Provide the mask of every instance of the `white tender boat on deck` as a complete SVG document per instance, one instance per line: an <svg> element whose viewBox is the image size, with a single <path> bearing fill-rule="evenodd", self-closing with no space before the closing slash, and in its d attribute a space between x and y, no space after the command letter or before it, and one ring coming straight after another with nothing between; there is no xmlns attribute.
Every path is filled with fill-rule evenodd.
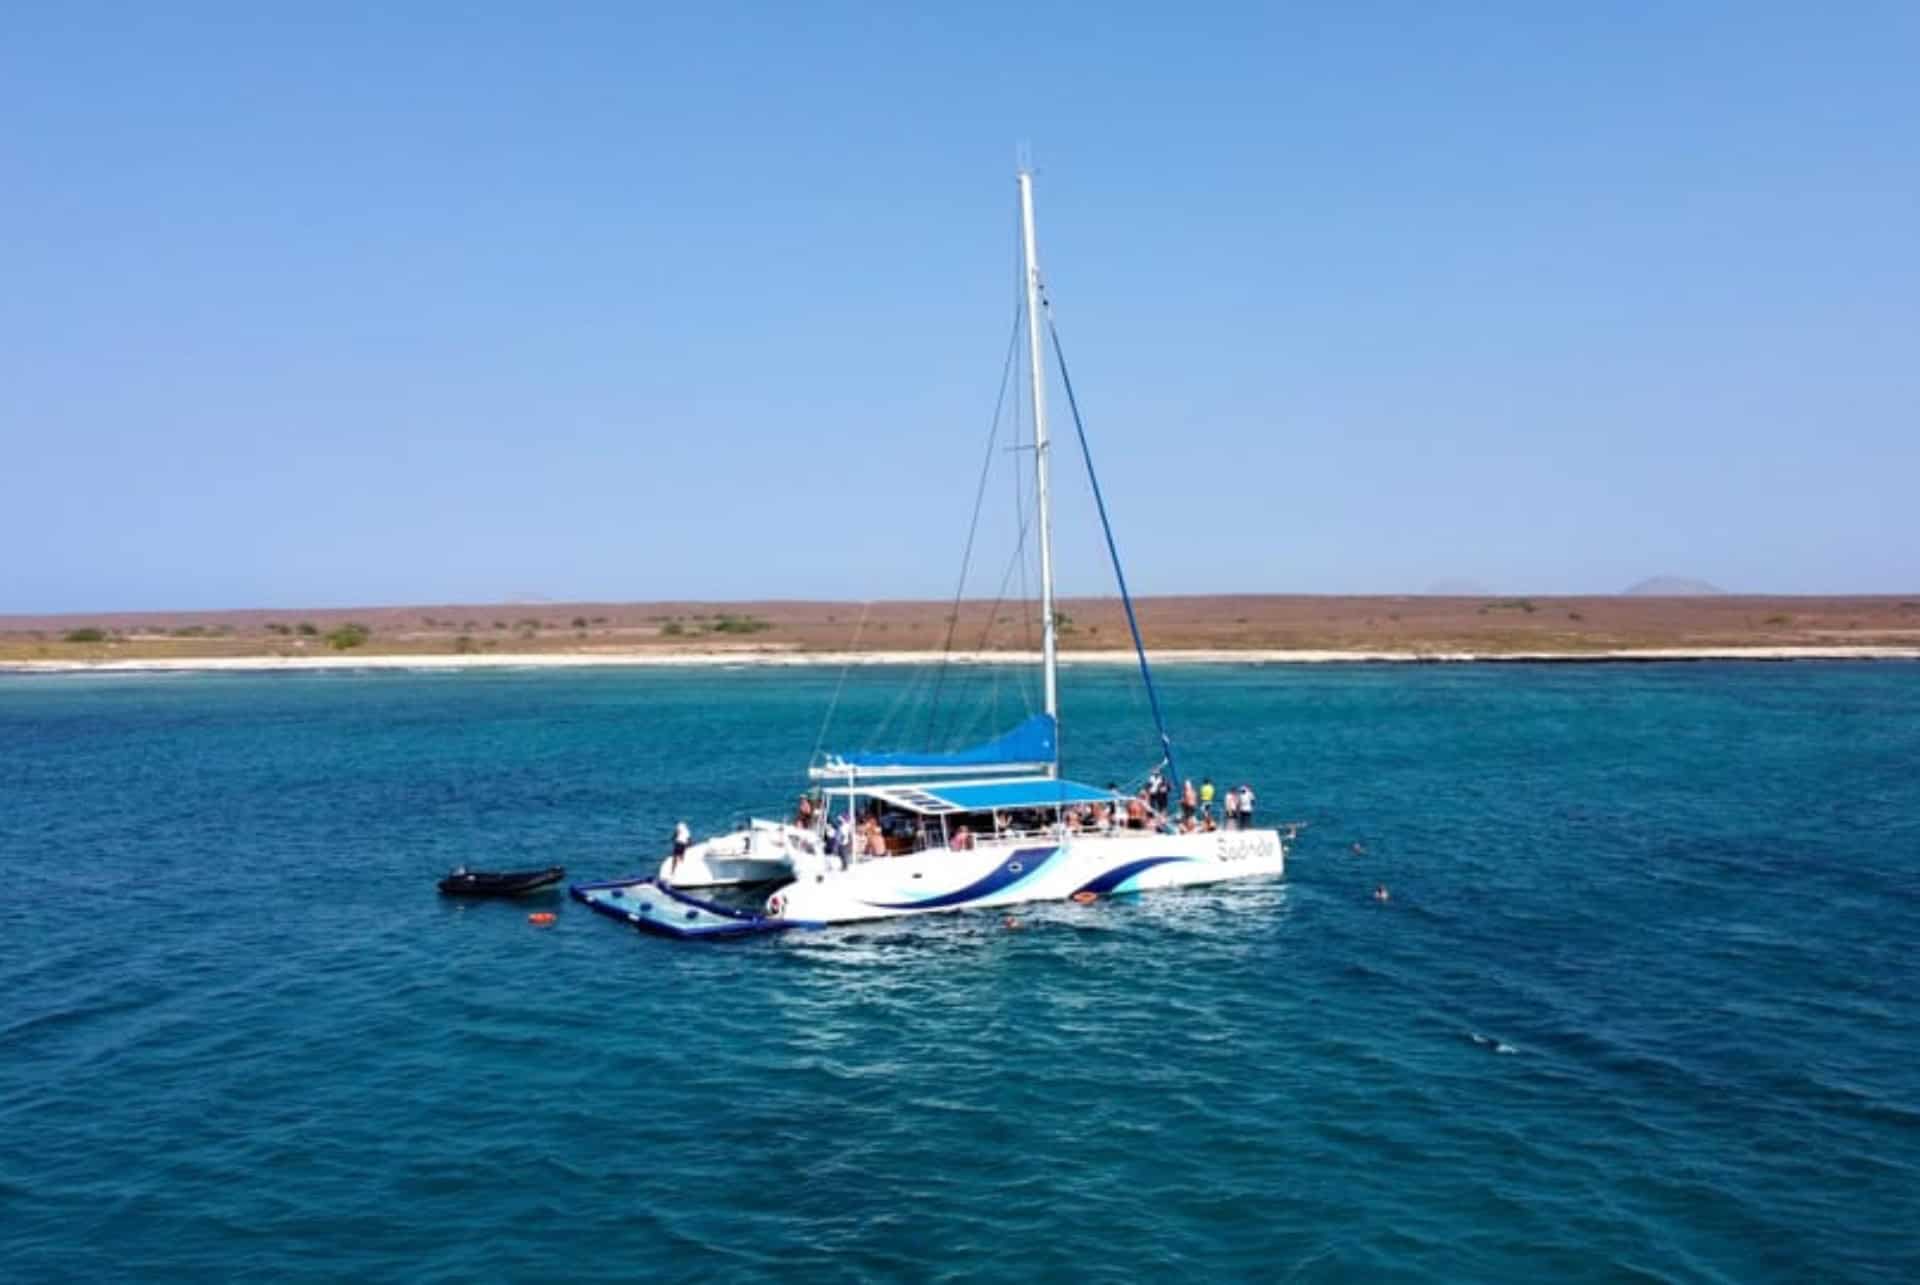
<svg viewBox="0 0 1920 1285"><path fill-rule="evenodd" d="M663 857L655 877L660 884L692 889L762 884L792 877L795 857L818 854L821 836L796 826L754 818L744 828L692 844L680 858Z"/></svg>

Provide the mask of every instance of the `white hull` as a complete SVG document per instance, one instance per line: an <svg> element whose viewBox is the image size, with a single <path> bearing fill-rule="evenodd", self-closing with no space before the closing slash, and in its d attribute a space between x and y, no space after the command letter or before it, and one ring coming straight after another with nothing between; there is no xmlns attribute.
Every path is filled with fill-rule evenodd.
<svg viewBox="0 0 1920 1285"><path fill-rule="evenodd" d="M672 856L663 859L656 876L661 883L681 888L705 888L763 883L792 877L796 853L804 859L818 851L818 843L814 835L796 827L758 820L751 822L749 828L693 844L677 862Z"/></svg>
<svg viewBox="0 0 1920 1285"><path fill-rule="evenodd" d="M842 923L971 908L983 908L1202 884L1284 874L1285 846L1277 830L1252 830L1176 835L1133 832L997 841L968 851L934 849L905 856L865 860L842 870L829 858L804 859L797 864L794 882L776 892L766 904L769 916L813 923Z"/></svg>

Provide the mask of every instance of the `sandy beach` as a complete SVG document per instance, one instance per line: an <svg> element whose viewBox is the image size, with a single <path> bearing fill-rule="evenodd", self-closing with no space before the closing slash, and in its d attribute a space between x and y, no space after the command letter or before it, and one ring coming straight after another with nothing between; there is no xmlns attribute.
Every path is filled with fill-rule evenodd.
<svg viewBox="0 0 1920 1285"><path fill-rule="evenodd" d="M775 648L615 650L611 651L454 654L333 654L298 656L256 656L0 661L0 673L265 672L351 670L443 670L620 667L760 667L925 665L939 662L943 653L924 651L804 652ZM1832 660L1920 661L1920 646L1755 646L1616 649L1585 652L1505 652L1291 649L1177 649L1152 652L1154 664L1383 664L1556 663L1571 664L1700 661L1778 662ZM1038 663L1038 655L1015 652L956 652L946 657L953 663L972 665ZM1076 651L1061 656L1062 665L1129 665L1136 662L1132 651Z"/></svg>

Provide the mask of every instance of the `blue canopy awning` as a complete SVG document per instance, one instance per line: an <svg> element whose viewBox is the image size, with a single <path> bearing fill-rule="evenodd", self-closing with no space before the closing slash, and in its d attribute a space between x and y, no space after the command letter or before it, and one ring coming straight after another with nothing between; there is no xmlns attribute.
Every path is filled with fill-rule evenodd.
<svg viewBox="0 0 1920 1285"><path fill-rule="evenodd" d="M869 796L910 812L929 815L1031 808L1054 809L1082 803L1112 803L1125 796L1080 783L1048 777L1029 777L1009 780L878 785L830 788L824 792L829 796Z"/></svg>
<svg viewBox="0 0 1920 1285"><path fill-rule="evenodd" d="M1060 779L1040 779L928 787L922 791L950 805L956 810L970 811L1030 807L1053 807L1083 803L1112 802L1116 792Z"/></svg>
<svg viewBox="0 0 1920 1285"><path fill-rule="evenodd" d="M828 756L823 763L811 769L811 776L822 781L854 777L871 779L966 773L1030 771L1054 766L1058 754L1055 721L1049 714L1036 714L994 740L957 751L943 753L870 751Z"/></svg>

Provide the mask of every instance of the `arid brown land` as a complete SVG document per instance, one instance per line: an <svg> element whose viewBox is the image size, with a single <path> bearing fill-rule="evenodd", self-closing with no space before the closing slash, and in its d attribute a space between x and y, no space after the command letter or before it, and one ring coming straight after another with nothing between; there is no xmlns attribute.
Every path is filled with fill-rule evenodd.
<svg viewBox="0 0 1920 1285"><path fill-rule="evenodd" d="M872 603L766 601L737 603L580 603L0 616L0 660L84 660L333 654L594 653L742 648L805 651L1022 651L1038 647L1037 611L1028 604L1008 603L906 601ZM1136 604L1150 649L1298 650L1578 654L1621 649L1920 645L1920 596L1495 597L1250 595L1147 598ZM1069 599L1059 603L1061 646L1066 652L1125 649L1130 642L1118 599Z"/></svg>

